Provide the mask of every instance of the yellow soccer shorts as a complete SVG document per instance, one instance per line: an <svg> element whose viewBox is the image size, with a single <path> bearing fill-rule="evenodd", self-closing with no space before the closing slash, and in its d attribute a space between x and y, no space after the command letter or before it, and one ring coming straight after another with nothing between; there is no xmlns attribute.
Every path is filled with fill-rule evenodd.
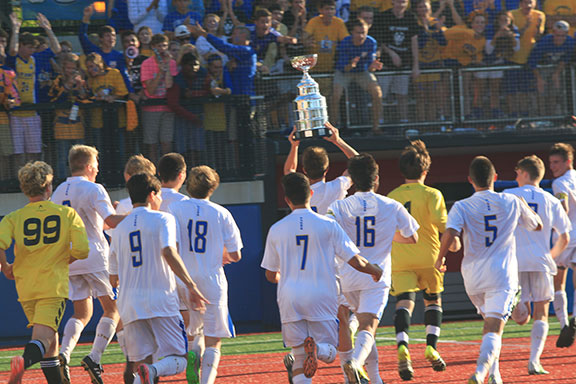
<svg viewBox="0 0 576 384"><path fill-rule="evenodd" d="M390 293L395 296L407 292L416 292L420 290L424 291L429 294L434 294L441 293L444 289L443 280L444 282L444 274L440 272L434 267L428 267L430 268L417 269L410 271L392 271L392 285Z"/></svg>
<svg viewBox="0 0 576 384"><path fill-rule="evenodd" d="M45 298L41 299L20 302L28 321L28 328L32 327L37 324L48 326L57 332L64 313L66 302L65 298Z"/></svg>

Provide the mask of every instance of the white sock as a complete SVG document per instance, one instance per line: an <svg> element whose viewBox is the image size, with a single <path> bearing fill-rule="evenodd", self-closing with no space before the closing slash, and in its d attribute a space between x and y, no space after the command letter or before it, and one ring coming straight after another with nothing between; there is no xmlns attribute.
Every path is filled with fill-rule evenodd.
<svg viewBox="0 0 576 384"><path fill-rule="evenodd" d="M370 353L372 349L374 342L374 337L369 331L363 330L358 332L356 336L355 346L353 352L352 360L359 366L363 366L367 357Z"/></svg>
<svg viewBox="0 0 576 384"><path fill-rule="evenodd" d="M374 342L372 349L370 353L366 359L365 364L366 371L372 384L383 384L379 373L379 369L378 352L376 344Z"/></svg>
<svg viewBox="0 0 576 384"><path fill-rule="evenodd" d="M553 304L554 310L558 319L560 323L561 328L568 325L567 301L567 296L565 291L556 291L554 295L554 300Z"/></svg>
<svg viewBox="0 0 576 384"><path fill-rule="evenodd" d="M294 375L292 380L294 384L311 384L312 382L312 378L307 378L303 375L305 374L299 374L295 376Z"/></svg>
<svg viewBox="0 0 576 384"><path fill-rule="evenodd" d="M306 354L303 346L295 348L292 348L291 353L294 357L293 370L294 371L298 369L302 369L303 367L304 362Z"/></svg>
<svg viewBox="0 0 576 384"><path fill-rule="evenodd" d="M318 343L317 346L317 358L321 361L328 364L332 363L335 359L337 354L337 350L333 345L326 343Z"/></svg>
<svg viewBox="0 0 576 384"><path fill-rule="evenodd" d="M499 355L502 343L501 336L496 333L490 332L483 335L482 341L479 358L478 357L477 364L476 373L482 381L483 381L489 369L493 362Z"/></svg>
<svg viewBox="0 0 576 384"><path fill-rule="evenodd" d="M575 317L576 315L576 289L574 290L573 299L572 316L573 317ZM576 272L573 268L573 274L576 273Z"/></svg>
<svg viewBox="0 0 576 384"><path fill-rule="evenodd" d="M89 355L94 362L98 364L100 363L102 355L114 335L116 328L117 322L110 318L106 317L102 317L97 325L95 337L93 344L92 349Z"/></svg>
<svg viewBox="0 0 576 384"><path fill-rule="evenodd" d="M535 320L531 332L531 344L530 363L540 363L540 357L543 351L545 344L549 328L548 322L540 320Z"/></svg>
<svg viewBox="0 0 576 384"><path fill-rule="evenodd" d="M72 351L75 347L82 332L84 328L84 325L81 320L71 317L67 322L64 329L60 351L61 354L63 354L68 362L70 361L70 356Z"/></svg>
<svg viewBox="0 0 576 384"><path fill-rule="evenodd" d="M167 356L161 359L157 362L152 365L156 370L157 377L169 376L173 376L185 371L187 363L187 358L180 356Z"/></svg>
<svg viewBox="0 0 576 384"><path fill-rule="evenodd" d="M217 375L217 371L220 359L220 350L216 348L212 347L208 347L205 351L202 358L201 365L201 384L212 384L215 382Z"/></svg>
<svg viewBox="0 0 576 384"><path fill-rule="evenodd" d="M499 357L495 358L492 364L489 369L489 375L492 376L497 380L495 381L501 381L501 377L499 369Z"/></svg>
<svg viewBox="0 0 576 384"><path fill-rule="evenodd" d="M203 333L199 333L199 334L194 335L194 339L193 341L189 343L189 349L197 352L198 356L202 356L204 354L205 348L205 340Z"/></svg>
<svg viewBox="0 0 576 384"><path fill-rule="evenodd" d="M124 335L124 331L123 329L121 330L116 332L116 336L118 341L118 343L125 357L128 358L127 353Z"/></svg>

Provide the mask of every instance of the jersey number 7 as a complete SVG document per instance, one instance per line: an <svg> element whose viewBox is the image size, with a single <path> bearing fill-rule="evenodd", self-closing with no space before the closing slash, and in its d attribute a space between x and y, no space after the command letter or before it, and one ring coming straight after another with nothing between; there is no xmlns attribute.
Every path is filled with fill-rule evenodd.
<svg viewBox="0 0 576 384"><path fill-rule="evenodd" d="M302 257L301 270L305 269L307 255L308 241L308 235L297 235L296 238L296 245L298 246L302 246L303 248L302 253Z"/></svg>

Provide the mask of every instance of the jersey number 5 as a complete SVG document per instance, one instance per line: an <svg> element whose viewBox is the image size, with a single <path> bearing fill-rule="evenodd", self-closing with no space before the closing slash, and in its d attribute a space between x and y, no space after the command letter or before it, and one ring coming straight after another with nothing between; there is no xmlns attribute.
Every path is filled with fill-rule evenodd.
<svg viewBox="0 0 576 384"><path fill-rule="evenodd" d="M486 247L490 247L493 244L497 237L497 234L498 230L496 226L492 225L490 225L490 221L492 220L496 220L496 215L487 215L489 216L484 216L485 227L485 231L488 232L492 232L492 239L488 238L490 237L485 237L485 243Z"/></svg>
<svg viewBox="0 0 576 384"><path fill-rule="evenodd" d="M60 217L56 215L50 215L45 218L43 222L38 218L30 218L24 221L23 227L24 239L24 246L33 246L39 244L42 238L43 244L52 244L57 242L60 237L60 230L61 224ZM41 236L43 232L44 236Z"/></svg>

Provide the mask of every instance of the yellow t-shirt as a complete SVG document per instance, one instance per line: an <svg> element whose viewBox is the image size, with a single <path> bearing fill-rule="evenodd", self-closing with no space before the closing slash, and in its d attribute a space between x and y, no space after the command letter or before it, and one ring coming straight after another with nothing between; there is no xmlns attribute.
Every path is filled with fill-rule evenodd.
<svg viewBox="0 0 576 384"><path fill-rule="evenodd" d="M84 259L88 257L89 245L85 228L82 220L74 209L47 201L42 201L28 204L22 208L5 216L0 223L0 248L5 249L9 248L13 240L15 241L15 257L13 269L19 301L35 300L45 298L68 298L69 264L69 258Z"/></svg>
<svg viewBox="0 0 576 384"><path fill-rule="evenodd" d="M546 16L571 16L576 14L576 0L544 0L543 11ZM569 33L570 36L573 36L576 30L576 26L571 25Z"/></svg>
<svg viewBox="0 0 576 384"><path fill-rule="evenodd" d="M482 60L486 41L485 37L476 37L473 30L462 25L458 25L444 31L447 42L446 48L444 50L444 58L449 59L456 59L463 67L472 63L480 63Z"/></svg>
<svg viewBox="0 0 576 384"><path fill-rule="evenodd" d="M35 59L32 55L28 61L24 61L20 56L17 56L15 61L16 85L21 103L35 103L36 101L35 93L36 71L36 63ZM15 111L12 113L16 116L36 116L36 111Z"/></svg>
<svg viewBox="0 0 576 384"><path fill-rule="evenodd" d="M310 72L333 72L335 54L338 43L349 35L347 28L343 20L337 17L333 17L330 25L326 25L322 22L324 16L320 15L311 19L305 28L305 32L313 37L315 41L314 46L309 53L318 53L318 59L317 65Z"/></svg>
<svg viewBox="0 0 576 384"><path fill-rule="evenodd" d="M543 35L545 28L545 15L543 12L536 10L532 10L527 18L519 9L511 11L515 26L521 31L520 40L520 49L514 53L511 59L512 62L519 64L525 64L527 61L533 47L536 42L536 37L538 33ZM522 33L522 31L526 26L529 17L530 19L530 24L526 30Z"/></svg>
<svg viewBox="0 0 576 384"><path fill-rule="evenodd" d="M93 77L88 77L88 85L91 91L95 95L103 90L107 90L108 95L113 95L119 98L127 95L128 93L124 80L119 70L109 67L104 75ZM102 111L100 108L91 109L91 118L90 125L94 128L102 128L103 124L102 117ZM118 128L126 128L126 112L123 106L118 109Z"/></svg>
<svg viewBox="0 0 576 384"><path fill-rule="evenodd" d="M441 51L443 47L438 42L435 38L429 36L426 40L424 46L419 49L419 61L422 63L430 63L442 60L442 56ZM431 35L436 32L436 29L432 27L439 21L435 18L430 16L429 21L430 29L428 33ZM446 27L442 26L441 28L443 32L446 32ZM419 20L419 25L422 26L422 25Z"/></svg>
<svg viewBox="0 0 576 384"><path fill-rule="evenodd" d="M407 271L415 269L432 267L436 260L440 247L439 233L444 232L447 220L447 210L442 193L438 190L419 183L408 183L400 186L391 192L388 196L404 205L420 226L418 233L419 238L417 244L399 244L394 242L392 248L392 271Z"/></svg>
<svg viewBox="0 0 576 384"><path fill-rule="evenodd" d="M368 6L376 10L384 11L391 8L391 0L351 0L350 5L350 11L356 11L360 8L364 6ZM385 8L388 4L389 8Z"/></svg>

